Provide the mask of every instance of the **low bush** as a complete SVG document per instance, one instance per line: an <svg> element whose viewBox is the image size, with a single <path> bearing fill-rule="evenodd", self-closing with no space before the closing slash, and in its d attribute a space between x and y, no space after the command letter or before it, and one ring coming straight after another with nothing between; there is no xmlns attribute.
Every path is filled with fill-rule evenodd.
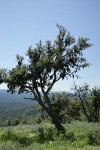
<svg viewBox="0 0 100 150"><path fill-rule="evenodd" d="M69 132L66 137L66 140L72 142L74 142L76 139L74 132Z"/></svg>
<svg viewBox="0 0 100 150"><path fill-rule="evenodd" d="M18 143L19 142L21 146L28 146L32 144L33 140L28 137L21 137L18 139Z"/></svg>
<svg viewBox="0 0 100 150"><path fill-rule="evenodd" d="M73 122L70 124L66 124L64 125L66 129L66 139L65 136L62 134L58 135L56 131L54 126L50 124L44 124L30 125L21 125L10 127L0 128L0 150L76 150L80 149L87 150L93 150L96 148L93 146L99 147L98 150L100 149L100 128L99 124L96 124L84 122ZM94 147L94 149L86 149L87 146ZM7 146L8 144L8 148Z"/></svg>
<svg viewBox="0 0 100 150"><path fill-rule="evenodd" d="M10 140L14 141L18 140L18 138L12 131L8 130L4 132L1 136L1 140L8 141L6 140Z"/></svg>
<svg viewBox="0 0 100 150"><path fill-rule="evenodd" d="M1 136L1 140L4 141L9 141L10 139L10 141L19 143L21 146L27 146L33 143L31 142L33 141L32 138L27 137L22 135L22 137L20 133L19 135L12 132L13 131L7 130L9 131L5 131Z"/></svg>
<svg viewBox="0 0 100 150"><path fill-rule="evenodd" d="M88 144L93 145L100 145L100 129L98 132L98 129L96 129L89 132L91 133L88 133Z"/></svg>

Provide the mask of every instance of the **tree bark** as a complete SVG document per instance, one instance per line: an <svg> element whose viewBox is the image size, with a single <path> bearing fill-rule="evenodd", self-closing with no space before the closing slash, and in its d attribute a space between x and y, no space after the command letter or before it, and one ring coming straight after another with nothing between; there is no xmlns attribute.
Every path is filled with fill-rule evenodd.
<svg viewBox="0 0 100 150"><path fill-rule="evenodd" d="M57 115L52 113L53 114L49 114L52 120L52 121L54 124L58 132L58 134L62 133L62 134L66 135L66 131L64 127L61 123L60 120L59 120Z"/></svg>
<svg viewBox="0 0 100 150"><path fill-rule="evenodd" d="M49 107L49 108L45 106L45 103L44 105L42 101L39 101L39 103L42 107L48 114L51 118L53 123L54 124L56 129L57 129L59 135L61 133L65 135L66 135L66 132L64 126L62 125L60 120L59 119L58 115L53 111L51 107Z"/></svg>
<svg viewBox="0 0 100 150"><path fill-rule="evenodd" d="M37 95L34 93L36 97L37 101L41 106L48 114L51 118L53 123L55 126L58 132L58 134L62 133L62 134L66 135L66 132L64 126L62 125L60 120L59 119L58 115L53 111L50 100L49 99L47 94L44 94L45 99L46 97L47 105L48 105L47 107L43 101L42 101L40 92L36 89Z"/></svg>

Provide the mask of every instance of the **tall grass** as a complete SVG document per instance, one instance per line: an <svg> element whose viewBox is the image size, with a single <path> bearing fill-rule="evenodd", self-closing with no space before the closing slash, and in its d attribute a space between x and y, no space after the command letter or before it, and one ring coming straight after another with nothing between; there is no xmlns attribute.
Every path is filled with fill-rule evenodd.
<svg viewBox="0 0 100 150"><path fill-rule="evenodd" d="M98 123L91 123L75 121L70 124L65 124L66 132L66 138L62 135L61 135L58 137L57 133L54 127L54 125L48 123L33 125L21 125L12 127L8 127L0 128L0 150L79 150L80 149L84 150L89 149L87 150L92 150L95 145L94 150L96 150L96 145L98 148L97 150L100 150L100 124ZM89 146L90 148L90 149L88 148Z"/></svg>

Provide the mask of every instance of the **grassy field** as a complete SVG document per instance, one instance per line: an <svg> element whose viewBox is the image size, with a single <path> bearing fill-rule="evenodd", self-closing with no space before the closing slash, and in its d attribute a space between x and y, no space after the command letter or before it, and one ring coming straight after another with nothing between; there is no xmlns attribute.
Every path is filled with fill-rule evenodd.
<svg viewBox="0 0 100 150"><path fill-rule="evenodd" d="M0 130L0 150L100 150L100 124L96 124L84 122L73 122L70 124L65 124L66 132L66 138L62 135L61 135L58 137L57 133L54 127L55 126L51 124L46 122L47 123L43 123L34 125L22 125L7 127L1 127Z"/></svg>

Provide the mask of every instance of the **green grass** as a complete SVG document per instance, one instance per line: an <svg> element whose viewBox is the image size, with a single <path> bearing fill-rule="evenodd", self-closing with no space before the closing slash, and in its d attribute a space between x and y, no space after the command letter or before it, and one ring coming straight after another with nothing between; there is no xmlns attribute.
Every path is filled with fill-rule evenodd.
<svg viewBox="0 0 100 150"><path fill-rule="evenodd" d="M62 135L58 136L54 127L55 126L49 123L44 123L33 125L21 125L9 127L4 127L0 128L0 150L100 150L100 124L94 123L81 122L77 122L75 121L70 124L66 124L65 126L66 130L66 140L65 137Z"/></svg>

